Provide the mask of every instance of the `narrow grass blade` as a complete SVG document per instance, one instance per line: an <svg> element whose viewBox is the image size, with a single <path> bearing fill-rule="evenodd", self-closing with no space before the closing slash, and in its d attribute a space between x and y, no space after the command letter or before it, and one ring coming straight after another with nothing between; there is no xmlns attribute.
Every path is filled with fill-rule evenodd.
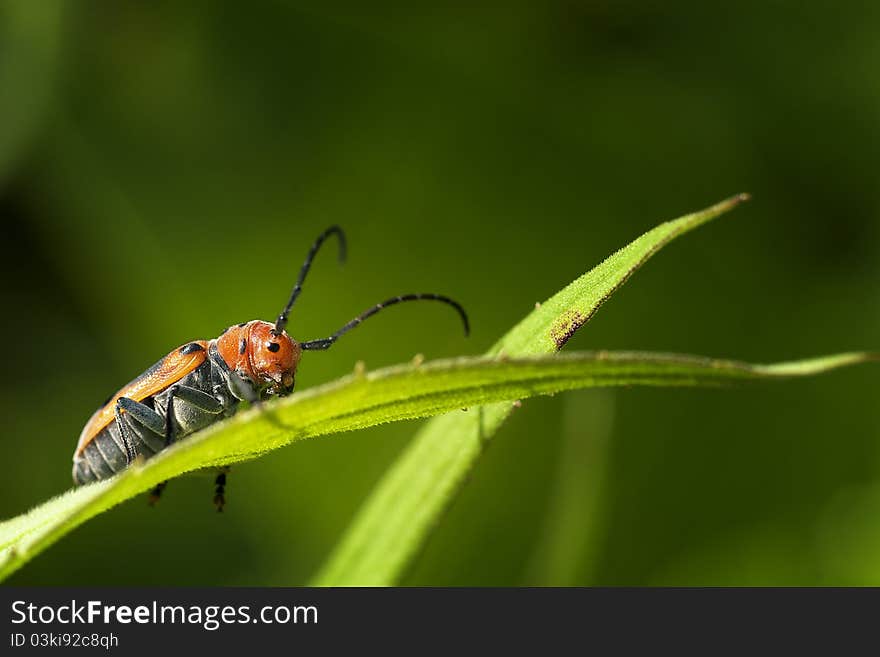
<svg viewBox="0 0 880 657"><path fill-rule="evenodd" d="M605 522L602 512L603 498L615 413L615 396L610 390L584 390L566 394L563 413L562 433L551 491L534 551L525 571L523 584L527 586L564 586L589 585Z"/></svg>

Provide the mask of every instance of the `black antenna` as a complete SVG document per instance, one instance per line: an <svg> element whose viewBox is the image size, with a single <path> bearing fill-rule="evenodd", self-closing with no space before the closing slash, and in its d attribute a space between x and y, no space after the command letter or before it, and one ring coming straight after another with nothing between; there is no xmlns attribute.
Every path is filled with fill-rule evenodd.
<svg viewBox="0 0 880 657"><path fill-rule="evenodd" d="M296 300L301 292L303 283L310 269L313 260L316 254L323 243L331 234L337 234L339 241L339 260L342 264L346 258L346 241L345 236L342 230L339 226L334 225L326 229L323 233L319 235L310 249L302 266L296 283L292 291L288 302L278 317L274 329L274 334L280 334L285 328L288 322L289 314Z"/></svg>
<svg viewBox="0 0 880 657"><path fill-rule="evenodd" d="M300 343L300 347L304 350L326 350L341 336L384 308L403 302L430 300L441 302L451 306L459 313L464 325L465 335L469 335L469 323L467 315L462 306L454 300L441 295L427 293L425 294L410 294L398 296L379 303L364 312L349 322L329 337Z"/></svg>

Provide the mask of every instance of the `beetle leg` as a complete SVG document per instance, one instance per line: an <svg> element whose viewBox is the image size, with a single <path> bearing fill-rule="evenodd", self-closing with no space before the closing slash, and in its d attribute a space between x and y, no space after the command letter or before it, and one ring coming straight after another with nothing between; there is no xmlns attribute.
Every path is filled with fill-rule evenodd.
<svg viewBox="0 0 880 657"><path fill-rule="evenodd" d="M229 384L233 395L252 404L259 403L259 396L244 376L237 371L231 371L229 374Z"/></svg>
<svg viewBox="0 0 880 657"><path fill-rule="evenodd" d="M212 396L198 389L182 385L175 386L173 394L175 398L186 402L208 413L215 414L221 414L224 408L221 402Z"/></svg>
<svg viewBox="0 0 880 657"><path fill-rule="evenodd" d="M117 423L127 449L131 449L134 455L134 446L129 431L131 431L130 423L136 422L154 433L162 439L166 436L166 427L162 417L154 410L145 405L124 397L117 401ZM152 507L157 503L167 482L161 482L151 491L148 502ZM125 412L126 416L122 418L121 411ZM131 456L129 462L134 457Z"/></svg>
<svg viewBox="0 0 880 657"><path fill-rule="evenodd" d="M250 382L246 380L244 376L236 371L229 368L219 355L215 345L209 352L209 357L214 365L215 372L219 372L223 382L236 398L254 404L259 403L259 396L254 390Z"/></svg>
<svg viewBox="0 0 880 657"><path fill-rule="evenodd" d="M174 424L172 419L173 407L173 401L181 386L173 386L169 391L167 400L166 411L163 426L166 447L170 445L173 440L174 434ZM154 506L159 500L162 493L168 482L166 480L156 485L150 493L148 500L149 506Z"/></svg>
<svg viewBox="0 0 880 657"><path fill-rule="evenodd" d="M153 507L158 502L163 491L167 484L167 480L156 485L151 491L148 500L148 504Z"/></svg>
<svg viewBox="0 0 880 657"><path fill-rule="evenodd" d="M120 397L116 404L115 414L120 433L126 448L128 463L132 462L137 454L131 423L135 422L161 437L164 437L165 431L161 416L152 409L145 405L125 397Z"/></svg>
<svg viewBox="0 0 880 657"><path fill-rule="evenodd" d="M126 450L126 460L129 465L134 460L136 453L132 440L128 433L127 425L122 416L122 412L121 405L118 399L114 413L117 425Z"/></svg>
<svg viewBox="0 0 880 657"><path fill-rule="evenodd" d="M165 446L167 447L173 442L175 431L173 419L173 401L179 389L179 386L174 386L170 388L166 403L166 409L164 423Z"/></svg>
<svg viewBox="0 0 880 657"><path fill-rule="evenodd" d="M125 397L120 397L117 402L117 407L125 412L129 419L136 421L156 434L160 436L164 436L165 431L163 419L155 410L141 403Z"/></svg>
<svg viewBox="0 0 880 657"><path fill-rule="evenodd" d="M229 378L230 384L234 395L252 404L256 404L260 401L259 396L244 376L235 371L231 371Z"/></svg>
<svg viewBox="0 0 880 657"><path fill-rule="evenodd" d="M165 427L166 447L175 441L177 430L174 420L174 404L175 400L188 404L205 413L216 415L223 413L224 407L222 403L210 395L198 389L183 385L175 385L169 389L165 407Z"/></svg>
<svg viewBox="0 0 880 657"><path fill-rule="evenodd" d="M216 399L210 395L199 390L185 385L175 385L169 389L166 405L164 425L164 431L166 439L166 447L173 442L176 436L176 429L173 417L174 400L176 399L189 404L207 413L216 415L222 413L223 405Z"/></svg>
<svg viewBox="0 0 880 657"><path fill-rule="evenodd" d="M226 476L229 468L223 468L216 477L215 482L215 495L213 500L218 512L222 512L225 504L225 494Z"/></svg>

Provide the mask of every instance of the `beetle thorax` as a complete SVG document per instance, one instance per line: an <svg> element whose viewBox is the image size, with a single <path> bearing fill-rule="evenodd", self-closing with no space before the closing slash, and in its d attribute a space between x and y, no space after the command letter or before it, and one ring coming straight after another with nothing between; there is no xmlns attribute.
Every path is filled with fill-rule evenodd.
<svg viewBox="0 0 880 657"><path fill-rule="evenodd" d="M273 395L285 395L292 391L296 371L301 355L300 345L285 332L276 333L272 324L258 320L253 321L228 328L216 341L219 354L230 368L253 383L257 389L264 390Z"/></svg>

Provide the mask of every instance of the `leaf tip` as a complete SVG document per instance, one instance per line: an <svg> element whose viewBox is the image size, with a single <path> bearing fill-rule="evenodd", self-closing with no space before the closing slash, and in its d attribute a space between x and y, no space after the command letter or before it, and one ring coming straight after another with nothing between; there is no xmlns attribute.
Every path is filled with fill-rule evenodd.
<svg viewBox="0 0 880 657"><path fill-rule="evenodd" d="M751 193L743 192L725 199L706 209L688 216L693 222L685 229L687 230L727 213L734 209L744 202L751 200Z"/></svg>
<svg viewBox="0 0 880 657"><path fill-rule="evenodd" d="M747 192L742 192L728 198L718 204L715 208L718 214L726 213L743 203L751 200L752 198L751 194Z"/></svg>

